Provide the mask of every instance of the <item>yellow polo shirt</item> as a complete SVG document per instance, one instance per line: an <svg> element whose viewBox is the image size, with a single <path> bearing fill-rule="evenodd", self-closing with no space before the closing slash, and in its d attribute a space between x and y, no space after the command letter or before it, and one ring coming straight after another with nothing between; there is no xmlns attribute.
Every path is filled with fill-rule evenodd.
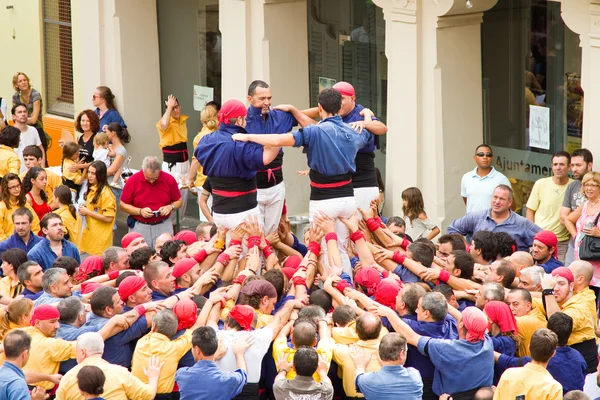
<svg viewBox="0 0 600 400"><path fill-rule="evenodd" d="M347 326L343 327L333 327L331 335L335 343L347 345L356 343L359 339L358 335L356 331L356 321L351 321ZM382 327L379 337L380 340L390 332L384 327Z"/></svg>
<svg viewBox="0 0 600 400"><path fill-rule="evenodd" d="M79 239L80 221L73 217L73 216L69 210L68 206L62 206L52 212L59 215L62 219L65 228L69 236L69 241L70 241L77 246L79 245Z"/></svg>
<svg viewBox="0 0 600 400"><path fill-rule="evenodd" d="M75 349L76 341L66 341L62 339L47 337L35 327L28 327L23 329L32 338L30 351L29 352L30 356L28 362L23 368L24 371L34 371L47 374L55 374L59 371L60 362L76 357ZM35 384L47 390L49 390L54 387L54 383L47 381L43 381Z"/></svg>
<svg viewBox="0 0 600 400"><path fill-rule="evenodd" d="M342 373L343 387L347 397L365 397L356 391L355 378L355 364L350 354L351 346L337 343L333 346L333 360L337 363L339 368L342 368ZM376 355L380 344L380 339L376 339L372 340L360 340L356 342L355 346L362 348L366 355L371 355L371 358L365 370L367 372L376 372L380 370L381 366Z"/></svg>
<svg viewBox="0 0 600 400"><path fill-rule="evenodd" d="M45 171L47 175L47 184L45 189L46 195L47 193L48 199L47 204L51 204L54 198L54 189L59 186L63 184L61 177L51 170L45 167ZM27 170L19 175L22 182L27 172Z"/></svg>
<svg viewBox="0 0 600 400"><path fill-rule="evenodd" d="M175 382L175 375L179 361L191 348L192 330L188 329L183 335L174 340L171 340L163 334L155 332L150 333L138 340L133 356L132 363L132 374L143 382L148 383L147 378L143 372L143 368L147 367L149 361L152 356L159 356L164 365L161 371L158 383L157 393L172 393Z"/></svg>
<svg viewBox="0 0 600 400"><path fill-rule="evenodd" d="M547 327L547 321L545 315L537 308L532 308L532 310L526 315L519 317L515 317L517 323L518 335L521 340L517 350L518 357L530 356L530 352L529 347L532 335L538 329Z"/></svg>
<svg viewBox="0 0 600 400"><path fill-rule="evenodd" d="M19 174L21 165L21 162L19 158L14 149L5 145L0 145L0 177L3 177L9 173Z"/></svg>
<svg viewBox="0 0 600 400"><path fill-rule="evenodd" d="M73 182L73 183L77 185L81 185L83 181L83 174L82 170L78 170L74 172L70 171L69 167L75 164L75 161L71 159L64 159L62 165L62 177ZM74 191L72 188L71 190L73 193Z"/></svg>
<svg viewBox="0 0 600 400"><path fill-rule="evenodd" d="M277 337L273 343L273 350L272 354L275 361L279 360L281 357L285 355L288 362L293 363L293 359L296 352L296 348L290 348L287 342L287 338L281 338ZM319 341L316 348L317 353L325 359L329 367L332 359L332 347L329 343L329 341ZM291 369L286 376L287 379L293 379L296 377L296 373L294 369ZM320 382L320 376L315 372L312 377L316 382Z"/></svg>
<svg viewBox="0 0 600 400"><path fill-rule="evenodd" d="M86 200L86 207L92 211L114 219L109 222L103 222L88 216L85 217L85 227L82 232L79 247L79 251L88 253L91 255L96 255L100 256L107 248L112 246L113 242L113 225L116 212L116 199L109 186L105 186L96 203L91 203L95 196L97 189L97 185L92 185L89 189Z"/></svg>
<svg viewBox="0 0 600 400"><path fill-rule="evenodd" d="M534 222L544 230L549 230L556 234L558 241L564 241L569 239L570 235L566 227L560 221L560 212L567 187L572 181L570 178L565 185L558 185L553 182L552 177L537 180L532 189L526 205L528 209L535 211L535 215Z"/></svg>
<svg viewBox="0 0 600 400"><path fill-rule="evenodd" d="M97 356L87 358L64 375L58 387L56 394L56 400L85 400L81 394L78 387L77 374L82 367L87 366L96 366L102 370L106 379L104 386L104 391L101 396L104 400L120 400L124 399L147 400L152 400L155 396L150 386L144 383L134 376L125 368L119 365L111 364Z"/></svg>
<svg viewBox="0 0 600 400"><path fill-rule="evenodd" d="M493 397L494 400L516 399L517 396L524 395L524 399L549 400L559 400L563 398L563 392L561 384L557 382L547 370L543 367L531 362L520 368L508 368L502 375Z"/></svg>
<svg viewBox="0 0 600 400"><path fill-rule="evenodd" d="M14 233L14 227L12 219L12 215L15 210L19 208L19 204L11 202L11 207L9 210L7 207L5 201L0 201L0 242L5 240ZM33 216L33 219L31 228L34 234L38 234L40 230L39 219L37 215L34 211L30 204L26 202L24 206L30 210Z"/></svg>
<svg viewBox="0 0 600 400"><path fill-rule="evenodd" d="M15 298L24 290L18 279L13 279L9 276L4 276L0 281L0 294L3 296L7 296L11 298ZM19 267L15 267L15 269Z"/></svg>
<svg viewBox="0 0 600 400"><path fill-rule="evenodd" d="M159 146L161 149L168 146L172 146L181 142L187 143L188 139L188 134L186 122L189 116L181 115L178 120L172 117L170 119L168 126L166 130L161 130L160 120L156 125L160 138Z"/></svg>

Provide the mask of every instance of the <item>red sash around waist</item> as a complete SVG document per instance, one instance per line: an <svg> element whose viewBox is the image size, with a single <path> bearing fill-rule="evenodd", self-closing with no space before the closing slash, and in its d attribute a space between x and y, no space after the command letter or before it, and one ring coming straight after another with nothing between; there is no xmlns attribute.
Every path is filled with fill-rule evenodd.
<svg viewBox="0 0 600 400"><path fill-rule="evenodd" d="M316 183L311 180L310 183L311 186L316 188L323 189L335 188L344 186L352 183L352 180L349 180L338 182L324 184L320 183Z"/></svg>
<svg viewBox="0 0 600 400"><path fill-rule="evenodd" d="M230 198L237 197L253 193L254 193L258 190L255 188L253 189L248 191L242 192L229 191L213 189L211 194L217 195L223 197L228 197Z"/></svg>

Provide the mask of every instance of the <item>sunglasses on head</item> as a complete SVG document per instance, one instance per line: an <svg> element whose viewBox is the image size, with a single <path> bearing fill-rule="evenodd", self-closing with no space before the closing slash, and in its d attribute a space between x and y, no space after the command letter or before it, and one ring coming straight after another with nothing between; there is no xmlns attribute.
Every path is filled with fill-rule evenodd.
<svg viewBox="0 0 600 400"><path fill-rule="evenodd" d="M480 157L484 157L484 156L488 157L492 157L494 155L490 152L485 152L487 153L481 152L477 153L476 152L476 156Z"/></svg>

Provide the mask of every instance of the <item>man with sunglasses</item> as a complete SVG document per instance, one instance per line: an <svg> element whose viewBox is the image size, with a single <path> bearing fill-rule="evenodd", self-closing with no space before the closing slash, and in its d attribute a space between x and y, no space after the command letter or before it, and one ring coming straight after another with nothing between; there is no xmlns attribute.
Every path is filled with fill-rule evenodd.
<svg viewBox="0 0 600 400"><path fill-rule="evenodd" d="M461 195L465 203L467 213L474 211L489 209L494 190L498 185L503 184L511 187L510 183L507 177L493 167L493 153L491 147L485 144L481 144L476 149L474 159L477 165L475 169L464 174L461 181Z"/></svg>

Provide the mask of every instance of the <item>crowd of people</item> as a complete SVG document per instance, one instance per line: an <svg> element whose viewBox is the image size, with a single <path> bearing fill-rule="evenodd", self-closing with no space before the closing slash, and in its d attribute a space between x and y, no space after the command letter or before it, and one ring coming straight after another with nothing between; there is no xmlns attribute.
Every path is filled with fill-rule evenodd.
<svg viewBox="0 0 600 400"><path fill-rule="evenodd" d="M60 143L63 153L62 169L47 168L40 119L41 95L32 89L26 74L16 74L12 124L0 133L0 255L2 262L0 329L0 399L311 399L580 399L590 399L583 391L598 383L589 379L598 369L598 284L600 263L589 243L600 236L600 174L592 171L592 154L586 149L552 156L552 177L536 181L522 216L514 212L514 194L509 180L493 167L493 149L484 143L475 149L476 168L463 176L461 190L467 213L449 224L445 234L426 214L422 192L414 187L403 190L402 216L383 217L383 184L373 161L380 136L388 129L370 110L358 104L352 84L340 82L320 93L317 108L300 110L291 105L271 106L271 88L264 81L254 81L248 89L248 107L238 100L207 104L201 114L204 129L193 139L194 156L188 155L186 118L176 97L167 96L163 117L156 123L163 159L146 156L139 172L129 172L126 145L131 139L108 87L98 87L93 96L94 110L83 110L76 119L77 141ZM293 232L286 208L282 147L303 147L307 157L310 225L304 232ZM189 189L197 189L202 222L193 230L174 231L176 209L184 215ZM116 210L126 213L129 232L113 247Z"/></svg>

